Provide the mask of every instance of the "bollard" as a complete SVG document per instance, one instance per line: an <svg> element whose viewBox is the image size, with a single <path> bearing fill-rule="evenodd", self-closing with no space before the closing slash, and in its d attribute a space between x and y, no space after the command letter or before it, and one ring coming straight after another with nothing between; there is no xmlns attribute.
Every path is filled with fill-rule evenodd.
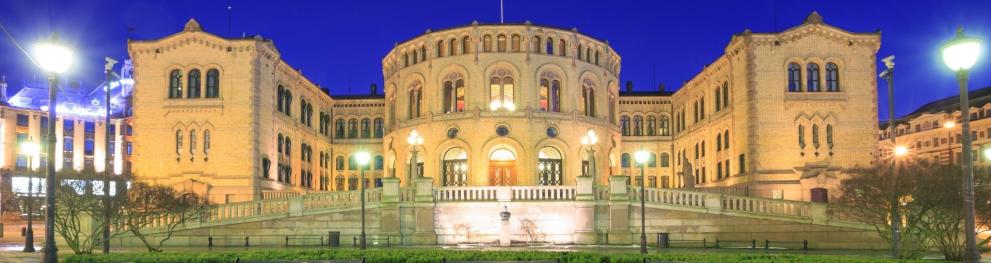
<svg viewBox="0 0 991 263"><path fill-rule="evenodd" d="M752 239L752 247L750 248L755 249L756 247L756 240L754 239Z"/></svg>
<svg viewBox="0 0 991 263"><path fill-rule="evenodd" d="M803 240L803 250L808 250L808 240Z"/></svg>
<svg viewBox="0 0 991 263"><path fill-rule="evenodd" d="M210 236L208 238L208 247L212 247L214 246L213 243L213 238L214 237Z"/></svg>
<svg viewBox="0 0 991 263"><path fill-rule="evenodd" d="M289 236L285 236L285 246L288 247L289 245Z"/></svg>
<svg viewBox="0 0 991 263"><path fill-rule="evenodd" d="M247 236L246 235L244 239L245 241L245 247L249 247L249 237Z"/></svg>

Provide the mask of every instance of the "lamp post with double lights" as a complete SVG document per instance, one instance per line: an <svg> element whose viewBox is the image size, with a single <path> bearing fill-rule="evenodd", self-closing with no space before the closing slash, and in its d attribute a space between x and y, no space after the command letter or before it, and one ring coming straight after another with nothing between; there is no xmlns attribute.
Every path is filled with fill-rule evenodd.
<svg viewBox="0 0 991 263"><path fill-rule="evenodd" d="M586 133L581 139L581 144L586 147L587 157L587 164L585 168L585 176L590 176L594 185L596 181L596 174L594 156L594 146L597 142L598 138L596 134L593 129L589 129Z"/></svg>
<svg viewBox="0 0 991 263"><path fill-rule="evenodd" d="M406 139L407 143L411 146L410 170L409 175L408 184L412 183L412 179L413 180L420 178L419 169L417 161L417 152L416 147L423 144L424 140L422 136L415 130L417 129L412 129L409 135Z"/></svg>
<svg viewBox="0 0 991 263"><path fill-rule="evenodd" d="M366 226L365 195L365 189L367 186L365 179L365 170L371 158L369 152L360 152L356 154L356 160L359 166L360 186L360 194L361 216L360 246L362 250L366 249Z"/></svg>
<svg viewBox="0 0 991 263"><path fill-rule="evenodd" d="M644 171L650 156L648 152L642 149L635 153L635 159L638 164L640 164L641 171L640 176L641 187L640 188L640 202L641 230L640 251L643 255L647 253L646 229L645 222L645 191L646 181L644 177L645 173Z"/></svg>
<svg viewBox="0 0 991 263"><path fill-rule="evenodd" d="M40 43L34 47L33 57L34 61L48 76L49 85L48 120L53 123L56 119L56 106L58 75L67 71L73 63L73 51L59 43L57 34L53 34L49 41ZM55 189L57 184L56 177L55 162L49 160L46 164L46 207L46 223L43 262L48 263L56 263L58 260L54 229L54 219L56 215ZM47 156L51 157L55 156L56 136L56 125L48 125L48 131L46 148Z"/></svg>
<svg viewBox="0 0 991 263"><path fill-rule="evenodd" d="M892 158L890 186L892 190L892 203L890 214L892 219L891 230L892 234L891 243L891 252L893 258L900 258L901 245L900 240L900 226L897 222L900 217L897 204L898 189L897 176L897 158ZM896 156L897 154L897 146L895 130L896 122L895 124L894 105L893 78L895 62L894 64L895 55L886 57L882 60L886 68L879 76L887 82L888 112L888 131L891 144L896 147Z"/></svg>
<svg viewBox="0 0 991 263"><path fill-rule="evenodd" d="M973 172L972 143L970 124L968 84L969 73L971 68L977 61L981 53L982 43L980 39L968 37L963 34L963 29L959 27L954 38L943 45L941 49L942 57L947 67L954 71L958 82L960 95L961 131L962 154L961 158L963 182L963 197L965 213L965 237L964 262L976 262L980 260L980 255L977 250L976 239L976 228Z"/></svg>
<svg viewBox="0 0 991 263"><path fill-rule="evenodd" d="M34 242L33 221L33 215L34 211L33 206L33 183L34 179L32 175L27 176L28 180L28 197L25 202L27 213L27 222L25 233L25 243L22 252L35 252ZM40 149L39 145L31 140L20 143L18 148L21 155L27 155L27 169L30 175L33 172L34 168L32 164L33 158L38 155Z"/></svg>

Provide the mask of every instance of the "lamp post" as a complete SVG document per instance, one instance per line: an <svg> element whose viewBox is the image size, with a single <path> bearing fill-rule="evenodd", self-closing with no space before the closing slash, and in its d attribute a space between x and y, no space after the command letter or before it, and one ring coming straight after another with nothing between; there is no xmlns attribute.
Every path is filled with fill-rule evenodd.
<svg viewBox="0 0 991 263"><path fill-rule="evenodd" d="M28 191L28 197L26 200L26 209L28 213L27 218L27 224L25 234L25 244L22 252L35 252L34 242L33 221L33 187L34 189L33 183L34 179L29 174ZM30 140L29 141L20 143L19 148L20 154L27 155L27 169L30 173L33 169L32 160L39 152L39 145Z"/></svg>
<svg viewBox="0 0 991 263"><path fill-rule="evenodd" d="M646 229L645 222L645 191L646 181L644 177L644 170L646 165L649 158L649 153L642 149L635 153L635 158L637 163L640 164L641 171L640 178L641 183L640 192L640 199L641 207L640 205L641 223L641 238L640 251L643 255L647 253Z"/></svg>
<svg viewBox="0 0 991 263"><path fill-rule="evenodd" d="M420 178L419 171L417 164L417 155L416 146L423 144L424 140L422 136L416 131L417 130L413 128L406 140L409 145L410 143L411 149L410 170L409 175L408 184L412 183L412 180L415 179Z"/></svg>
<svg viewBox="0 0 991 263"><path fill-rule="evenodd" d="M57 34L52 34L50 41L40 43L34 47L34 55L35 63L48 74L49 86L49 94L48 117L49 121L46 150L49 157L55 157L56 135L56 125L53 124L56 119L56 107L58 75L67 71L73 63L73 51L59 43ZM46 164L46 224L43 263L56 263L58 260L54 229L54 219L56 215L55 189L58 184L55 177L55 162L50 160Z"/></svg>
<svg viewBox="0 0 991 263"><path fill-rule="evenodd" d="M892 234L891 243L891 252L893 258L900 258L900 252L901 248L900 239L900 217L898 209L898 202L897 165L897 158L892 158L890 186L892 190L891 211L890 210L891 222L891 230ZM888 118L889 116L888 126L889 138L893 147L896 147L896 156L897 154L897 146L895 130L896 125L895 120L894 108L893 75L895 63L894 62L895 56L889 56L881 60L885 63L886 69L879 75L887 82L888 100Z"/></svg>
<svg viewBox="0 0 991 263"><path fill-rule="evenodd" d="M365 177L365 167L369 164L370 156L369 152L360 152L356 154L356 160L359 164L360 178L360 185L361 219L360 246L362 250L366 249L366 237L365 226L366 222L365 199L365 190L366 186Z"/></svg>
<svg viewBox="0 0 991 263"><path fill-rule="evenodd" d="M586 176L590 176L594 185L596 181L596 173L594 157L594 146L597 142L598 138L596 134L593 129L589 129L586 133L581 139L581 144L586 147L587 157L587 165L585 170Z"/></svg>
<svg viewBox="0 0 991 263"><path fill-rule="evenodd" d="M953 121L949 121L945 123L944 124L944 128L946 129L947 133L947 152L949 159L949 164L947 165L952 165L953 163L952 146L952 130L955 126L955 124Z"/></svg>
<svg viewBox="0 0 991 263"><path fill-rule="evenodd" d="M970 124L968 89L967 85L970 68L977 62L982 48L981 39L966 37L963 33L963 29L959 27L954 38L943 45L941 49L942 57L947 67L956 72L960 95L962 157L963 197L965 212L965 241L964 262L976 262L980 260L980 255L977 250L976 242L975 206L974 193L972 147Z"/></svg>
<svg viewBox="0 0 991 263"><path fill-rule="evenodd" d="M110 216L111 214L109 190L110 188L109 183L113 168L110 165L113 156L111 150L111 137L114 131L110 129L110 121L111 109L110 105L111 99L111 83L113 72L113 66L118 62L110 57L106 57L105 72L105 98L104 105L105 111L104 115L105 137L105 160L104 164L103 197L103 214L105 226L102 232L102 250L104 254L110 254Z"/></svg>

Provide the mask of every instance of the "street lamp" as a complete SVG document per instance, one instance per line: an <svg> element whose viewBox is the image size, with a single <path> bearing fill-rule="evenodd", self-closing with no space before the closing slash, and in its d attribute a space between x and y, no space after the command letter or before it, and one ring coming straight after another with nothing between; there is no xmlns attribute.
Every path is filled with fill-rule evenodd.
<svg viewBox="0 0 991 263"><path fill-rule="evenodd" d="M963 29L959 27L954 38L941 47L943 60L948 68L955 71L959 87L960 97L962 156L963 196L966 214L965 221L965 245L964 262L976 262L981 259L976 247L976 239L975 208L973 174L973 161L971 155L972 143L970 133L970 122L968 90L967 84L970 69L977 61L981 52L982 44L980 39L967 37L963 34Z"/></svg>
<svg viewBox="0 0 991 263"><path fill-rule="evenodd" d="M422 136L415 130L417 129L412 129L409 135L406 140L409 145L410 143L411 152L409 178L407 181L407 185L411 184L413 179L420 178L420 175L418 174L419 170L417 166L417 155L416 146L423 144L424 140Z"/></svg>
<svg viewBox="0 0 991 263"><path fill-rule="evenodd" d="M908 151L907 147L903 146L896 146L894 149L894 155L897 157L901 157L907 155Z"/></svg>
<svg viewBox="0 0 991 263"><path fill-rule="evenodd" d="M58 75L67 71L73 63L73 51L59 43L57 34L53 33L49 41L38 44L34 47L33 54L36 64L48 75L49 89L48 121L53 122L57 119L56 113L57 109L56 105L57 93ZM58 261L57 248L55 243L54 220L56 213L55 191L57 183L55 176L55 162L49 160L46 164L46 223L43 262L48 263L54 263ZM46 148L48 157L55 157L56 135L56 125L48 125L48 131Z"/></svg>
<svg viewBox="0 0 991 263"><path fill-rule="evenodd" d="M598 138L596 134L593 129L589 129L586 133L581 139L581 144L586 147L587 155L587 165L585 169L586 176L591 176L593 184L596 182L595 177L594 149L594 145L598 142Z"/></svg>
<svg viewBox="0 0 991 263"><path fill-rule="evenodd" d="M895 56L891 55L882 60L886 68L879 76L887 82L888 114L889 119L888 124L888 131L891 144L896 147L894 152L896 156L899 156L899 150L903 156L908 150L902 146L897 146L895 130L895 116L893 84L894 62ZM892 258L899 258L901 249L900 242L900 226L896 223L900 217L896 200L892 200L892 205L890 213L892 219L891 230L892 232L891 247ZM898 194L897 173L897 158L892 158L890 186L892 190L892 198L897 199Z"/></svg>
<svg viewBox="0 0 991 263"><path fill-rule="evenodd" d="M952 137L952 130L956 125L953 121L949 121L945 123L944 123L943 127L946 129L947 133L947 152L949 159L949 165L953 164L952 142L951 144Z"/></svg>
<svg viewBox="0 0 991 263"><path fill-rule="evenodd" d="M640 198L641 204L640 208L641 218L641 238L640 251L643 255L647 253L646 237L645 216L645 193L646 181L644 177L644 173L645 167L650 156L648 152L642 149L635 153L635 160L641 167L640 182L641 180L640 194Z"/></svg>
<svg viewBox="0 0 991 263"><path fill-rule="evenodd" d="M33 187L34 189L33 183L34 179L30 174L28 177L28 198L26 199L27 221L25 236L25 244L22 252L35 252L34 242L33 221ZM29 172L33 170L32 160L39 152L39 145L30 140L25 142L20 143L18 148L21 155L27 155L27 168Z"/></svg>
<svg viewBox="0 0 991 263"><path fill-rule="evenodd" d="M369 152L360 152L356 154L356 160L359 164L360 178L360 184L361 186L360 191L361 213L361 221L360 244L360 249L366 249L366 237L365 226L366 222L365 215L366 217L365 208L365 190L366 186L365 177L365 170L371 158Z"/></svg>

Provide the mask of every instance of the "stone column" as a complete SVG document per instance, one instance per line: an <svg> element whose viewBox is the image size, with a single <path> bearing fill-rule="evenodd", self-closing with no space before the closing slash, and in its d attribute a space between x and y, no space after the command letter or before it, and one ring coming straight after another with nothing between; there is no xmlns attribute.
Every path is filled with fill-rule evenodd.
<svg viewBox="0 0 991 263"><path fill-rule="evenodd" d="M610 197L609 206L609 222L610 220L608 239L608 244L632 244L633 241L630 230L630 207L627 184L629 177L620 175L621 176L611 176L609 179Z"/></svg>
<svg viewBox="0 0 991 263"><path fill-rule="evenodd" d="M575 212L575 223L574 244L596 244L595 221L595 198L593 185L594 185L593 177L589 176L580 176L575 178L577 183L576 192L576 201L574 202Z"/></svg>
<svg viewBox="0 0 991 263"><path fill-rule="evenodd" d="M415 223L413 238L413 244L420 245L435 245L437 242L437 237L434 226L434 209L435 205L433 197L433 179L428 177L414 178L416 185L415 201L414 205Z"/></svg>
<svg viewBox="0 0 991 263"><path fill-rule="evenodd" d="M510 221L511 213L507 210L500 213L500 238L499 245L502 247L511 247L511 242L512 232Z"/></svg>
<svg viewBox="0 0 991 263"><path fill-rule="evenodd" d="M396 244L400 243L400 210L399 206L400 198L399 186L400 182L398 178L392 177L382 178L382 202L379 211L380 234L390 239L390 243Z"/></svg>

